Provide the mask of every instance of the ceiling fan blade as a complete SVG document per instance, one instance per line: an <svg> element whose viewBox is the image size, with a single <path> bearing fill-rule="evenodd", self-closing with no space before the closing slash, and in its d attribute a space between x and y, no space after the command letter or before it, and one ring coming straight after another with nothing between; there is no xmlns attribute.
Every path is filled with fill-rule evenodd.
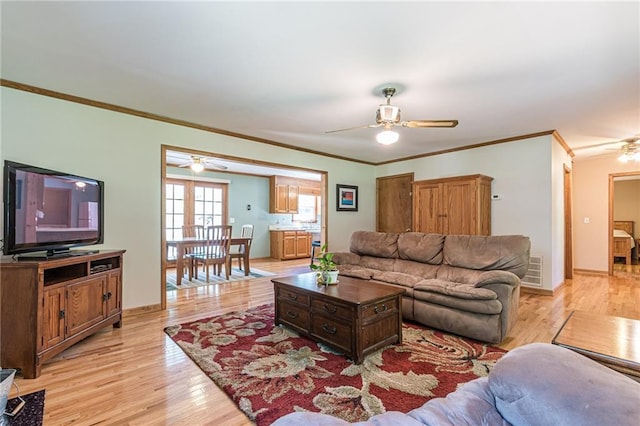
<svg viewBox="0 0 640 426"><path fill-rule="evenodd" d="M204 162L207 166L208 167L215 168L221 170L227 170L228 168L227 166L217 163L206 160Z"/></svg>
<svg viewBox="0 0 640 426"><path fill-rule="evenodd" d="M325 133L332 133L346 131L359 129L366 128L374 128L379 127L383 125L382 123L378 124L373 124L355 127L348 128L336 130L329 131L325 131Z"/></svg>
<svg viewBox="0 0 640 426"><path fill-rule="evenodd" d="M452 128L458 126L458 120L411 120L405 121L399 124L403 127L414 128L436 128L441 127Z"/></svg>
<svg viewBox="0 0 640 426"><path fill-rule="evenodd" d="M183 164L177 166L180 168L182 168L191 166L192 163L187 163Z"/></svg>

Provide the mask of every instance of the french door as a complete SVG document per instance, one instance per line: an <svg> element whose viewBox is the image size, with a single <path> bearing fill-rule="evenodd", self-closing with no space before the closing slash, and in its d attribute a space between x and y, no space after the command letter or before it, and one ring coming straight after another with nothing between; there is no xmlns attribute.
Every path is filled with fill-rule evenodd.
<svg viewBox="0 0 640 426"><path fill-rule="evenodd" d="M174 179L166 179L166 196L165 201L166 209L165 232L167 241L182 238L182 225L201 225L206 226L226 224L228 204L228 184ZM175 248L171 247L167 251L167 260L175 260Z"/></svg>

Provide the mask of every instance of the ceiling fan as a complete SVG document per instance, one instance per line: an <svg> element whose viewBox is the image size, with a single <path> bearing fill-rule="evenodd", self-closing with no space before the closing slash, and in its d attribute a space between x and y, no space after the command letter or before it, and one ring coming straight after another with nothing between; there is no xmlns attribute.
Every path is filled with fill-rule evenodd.
<svg viewBox="0 0 640 426"><path fill-rule="evenodd" d="M604 149L609 150L620 150L621 155L618 159L623 162L634 161L640 162L640 134L629 138L616 141L599 144L588 146L582 148L592 148L601 147L605 146L622 144L621 146L613 147Z"/></svg>
<svg viewBox="0 0 640 426"><path fill-rule="evenodd" d="M206 168L213 168L221 170L225 170L229 168L224 165L210 161L207 157L199 156L195 155L191 155L191 160L188 162L180 165L177 167L189 167L193 171L197 173L201 172Z"/></svg>
<svg viewBox="0 0 640 426"><path fill-rule="evenodd" d="M379 143L386 144L396 143L399 137L398 133L391 130L397 126L401 127L416 128L446 127L451 128L457 126L458 120L415 120L401 121L400 108L391 104L391 97L395 94L396 89L392 87L388 87L381 90L386 99L386 104L380 104L376 112L376 123L362 126L329 131L324 133L332 133L363 128L374 128L381 127L385 130L378 134L376 138Z"/></svg>
<svg viewBox="0 0 640 426"><path fill-rule="evenodd" d="M622 155L618 158L622 161L625 162L633 160L640 162L640 136L635 136L637 137L628 138L621 141L625 144L621 147Z"/></svg>

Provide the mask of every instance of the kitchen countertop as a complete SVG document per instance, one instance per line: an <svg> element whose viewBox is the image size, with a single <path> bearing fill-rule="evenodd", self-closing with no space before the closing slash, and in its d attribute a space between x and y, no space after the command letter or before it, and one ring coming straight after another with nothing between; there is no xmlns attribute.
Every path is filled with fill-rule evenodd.
<svg viewBox="0 0 640 426"><path fill-rule="evenodd" d="M313 233L318 233L320 232L320 228L314 227L315 228L309 227L304 227L292 225L270 225L269 227L269 231L303 231Z"/></svg>

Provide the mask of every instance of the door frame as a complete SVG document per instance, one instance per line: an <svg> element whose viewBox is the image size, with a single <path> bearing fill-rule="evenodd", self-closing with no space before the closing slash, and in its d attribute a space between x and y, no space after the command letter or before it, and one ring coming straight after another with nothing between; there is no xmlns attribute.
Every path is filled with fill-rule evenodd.
<svg viewBox="0 0 640 426"><path fill-rule="evenodd" d="M317 173L321 175L321 210L322 208L320 235L323 242L327 241L328 229L328 172L324 170L311 169L283 164L274 163L231 156L223 154L182 147L161 144L161 187L160 208L161 260L161 270L159 288L161 296L161 310L166 310L167 306L166 281L167 258L166 235L165 231L166 221L166 210L165 201L166 195L167 167L166 159L167 151L175 151L207 157L215 157L232 161L282 169L296 170ZM226 172L232 175L241 173Z"/></svg>
<svg viewBox="0 0 640 426"><path fill-rule="evenodd" d="M564 195L564 211L565 233L565 239L564 256L565 260L564 264L565 268L565 279L572 279L573 275L573 252L572 245L573 241L572 218L572 169L565 164L563 165Z"/></svg>

